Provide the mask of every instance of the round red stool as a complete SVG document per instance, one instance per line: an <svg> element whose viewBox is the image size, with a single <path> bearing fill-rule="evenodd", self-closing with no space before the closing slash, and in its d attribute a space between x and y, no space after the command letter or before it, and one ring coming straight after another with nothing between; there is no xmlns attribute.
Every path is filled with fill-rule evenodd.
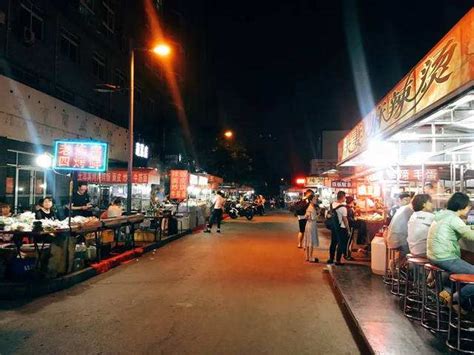
<svg viewBox="0 0 474 355"><path fill-rule="evenodd" d="M448 338L447 338L446 343L448 347L454 350L465 353L470 353L474 354L474 323L463 316L460 305L459 306L459 312L454 311L452 306L450 307L449 316ZM451 274L449 279L452 283L451 299L453 295L456 291L460 299L461 286L474 285L474 274Z"/></svg>

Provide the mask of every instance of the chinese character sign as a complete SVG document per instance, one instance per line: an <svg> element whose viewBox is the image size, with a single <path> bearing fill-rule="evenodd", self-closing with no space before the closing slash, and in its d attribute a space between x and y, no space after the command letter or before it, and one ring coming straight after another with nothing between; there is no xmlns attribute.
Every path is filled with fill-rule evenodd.
<svg viewBox="0 0 474 355"><path fill-rule="evenodd" d="M113 184L126 184L128 179L128 174L127 170L112 170L106 173L98 173L82 172L78 174L78 180L90 183ZM132 184L149 184L149 175L151 170L134 170L132 174Z"/></svg>
<svg viewBox="0 0 474 355"><path fill-rule="evenodd" d="M54 160L54 169L59 170L85 171L90 172L102 172L106 171L108 163L108 147L107 143L90 141L55 141Z"/></svg>
<svg viewBox="0 0 474 355"><path fill-rule="evenodd" d="M188 171L184 170L170 170L170 198L173 199L183 200L187 198L187 190L189 183L189 175Z"/></svg>

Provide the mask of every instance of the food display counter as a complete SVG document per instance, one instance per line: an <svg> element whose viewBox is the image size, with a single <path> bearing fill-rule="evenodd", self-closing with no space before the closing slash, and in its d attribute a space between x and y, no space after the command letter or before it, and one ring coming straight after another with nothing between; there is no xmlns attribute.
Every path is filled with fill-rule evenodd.
<svg viewBox="0 0 474 355"><path fill-rule="evenodd" d="M140 214L100 220L94 217L71 217L70 224L68 219L62 221L56 220L35 220L34 214L29 212L13 217L0 217L0 279L5 276L11 279L21 279L33 275L37 277L54 277L59 274L65 274L82 268L86 264L101 260L101 248L103 244L102 235L110 230L116 237L120 231L125 231L130 243L130 248L134 246L134 232L144 220L144 216Z"/></svg>

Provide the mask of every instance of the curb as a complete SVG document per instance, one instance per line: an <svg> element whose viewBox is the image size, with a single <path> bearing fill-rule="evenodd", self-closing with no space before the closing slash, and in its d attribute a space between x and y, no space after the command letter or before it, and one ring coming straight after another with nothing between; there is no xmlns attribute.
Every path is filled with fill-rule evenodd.
<svg viewBox="0 0 474 355"><path fill-rule="evenodd" d="M66 289L100 274L105 273L114 268L151 251L158 249L171 242L181 238L191 233L190 229L169 237L164 240L158 241L144 247L136 248L100 262L83 269L64 276L49 280L22 282L0 282L0 299L7 300L29 299L39 297L51 293Z"/></svg>

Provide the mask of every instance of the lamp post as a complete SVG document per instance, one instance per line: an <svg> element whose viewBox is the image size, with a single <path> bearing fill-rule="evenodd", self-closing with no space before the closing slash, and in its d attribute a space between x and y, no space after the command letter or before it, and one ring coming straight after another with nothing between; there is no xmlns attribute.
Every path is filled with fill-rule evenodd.
<svg viewBox="0 0 474 355"><path fill-rule="evenodd" d="M134 80L135 64L135 51L149 51L160 57L164 58L170 55L171 49L166 43L161 43L150 49L136 48L130 47L130 76L129 99L129 132L128 139L129 153L127 171L127 206L126 210L127 214L130 214L132 209L132 187L133 169L134 147L134 88L135 84Z"/></svg>

